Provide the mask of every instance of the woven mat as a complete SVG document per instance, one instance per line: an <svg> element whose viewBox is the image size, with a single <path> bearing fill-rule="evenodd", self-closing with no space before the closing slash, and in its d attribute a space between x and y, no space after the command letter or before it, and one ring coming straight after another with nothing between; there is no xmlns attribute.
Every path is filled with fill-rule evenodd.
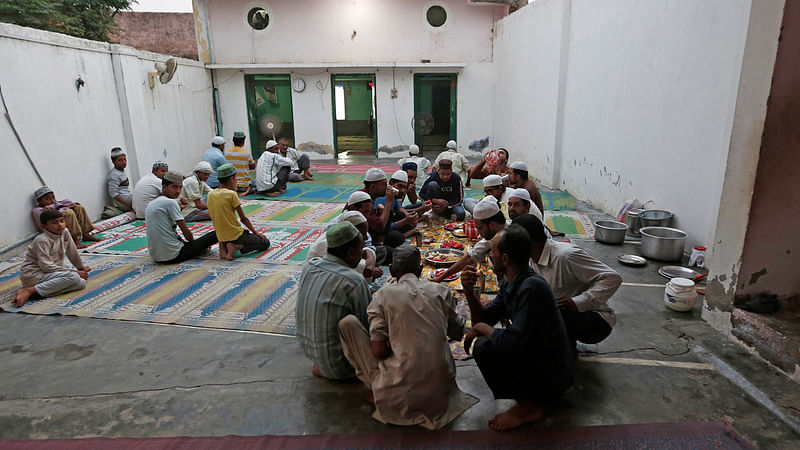
<svg viewBox="0 0 800 450"><path fill-rule="evenodd" d="M575 211L555 211L546 213L545 218L546 225L552 230L565 233L567 238L574 239L591 239L594 235L594 226L592 221L587 214Z"/></svg>
<svg viewBox="0 0 800 450"><path fill-rule="evenodd" d="M275 223L260 225L254 224L255 228L269 238L271 244L269 249L264 252L250 253L237 258L267 263L303 264L308 248L314 241L322 235L322 226L299 226ZM147 247L146 226L143 221L137 221L116 228L100 234L103 240L87 246L82 252L89 253L114 255L149 256ZM200 236L213 230L213 224L209 221L188 224L194 236ZM213 245L208 255L202 259L219 259L218 245Z"/></svg>
<svg viewBox="0 0 800 450"><path fill-rule="evenodd" d="M373 164L375 165L367 164L348 164L344 165L321 163L314 163L312 166L312 172L333 173L341 173L360 174L363 178L363 176L369 168L376 167L381 169L389 175L393 172L399 169L399 165Z"/></svg>
<svg viewBox="0 0 800 450"><path fill-rule="evenodd" d="M20 286L17 270L0 276L0 309L9 312L22 312L34 314L55 314L121 320L140 321L287 334L295 335L294 313L300 268L275 267L238 261L192 261L175 265L160 265L143 258L85 256L83 261L92 269L85 289L46 299L29 301L21 308L16 308L12 302L15 292Z"/></svg>

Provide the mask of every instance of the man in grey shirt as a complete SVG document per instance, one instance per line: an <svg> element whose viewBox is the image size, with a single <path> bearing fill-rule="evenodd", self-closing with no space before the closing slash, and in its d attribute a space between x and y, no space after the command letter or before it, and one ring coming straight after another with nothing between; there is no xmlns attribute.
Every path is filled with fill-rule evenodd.
<svg viewBox="0 0 800 450"><path fill-rule="evenodd" d="M132 195L130 189L130 183L125 171L127 164L126 153L119 147L114 147L111 151L111 158L114 168L108 173L107 180L107 187L108 193L114 203L114 206L124 211L130 211L132 208Z"/></svg>

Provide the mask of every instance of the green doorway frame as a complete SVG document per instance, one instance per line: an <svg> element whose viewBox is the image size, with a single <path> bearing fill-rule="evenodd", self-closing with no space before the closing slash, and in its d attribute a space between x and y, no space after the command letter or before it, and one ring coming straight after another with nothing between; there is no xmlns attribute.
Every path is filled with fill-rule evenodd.
<svg viewBox="0 0 800 450"><path fill-rule="evenodd" d="M429 139L427 135L421 135L418 129L414 128L414 141L423 154L427 145L429 153L444 151L444 146L447 140L456 139L457 133L457 73L414 73L414 116L424 112L434 115L435 123L433 132L445 130L436 136L436 139ZM439 100L445 91L449 96L449 105L444 105ZM449 116L445 127L440 124L445 113Z"/></svg>
<svg viewBox="0 0 800 450"><path fill-rule="evenodd" d="M245 89L248 119L249 137L252 157L257 160L265 150L266 141L274 137L262 133L259 126L259 121L263 115L270 114L278 118L282 123L280 132L275 135L276 140L283 137L289 138L290 146L295 147L291 78L289 74L246 74L245 79Z"/></svg>
<svg viewBox="0 0 800 450"><path fill-rule="evenodd" d="M366 113L371 113L368 121L372 121L370 128L373 141L372 152L377 158L378 152L377 111L376 85L375 87L376 76L373 74L356 73L358 74L331 74L331 83L332 119L333 132L334 155L337 159L340 152L339 138L340 126L337 126L337 121L346 122L348 115L352 114L356 116L356 120L363 121ZM340 112L344 111L344 119L337 118L337 103L336 96L337 86L354 86L363 87L368 85L371 92L371 110L369 111L363 108L354 107L351 109L347 103L347 95L344 96L345 104L341 105Z"/></svg>

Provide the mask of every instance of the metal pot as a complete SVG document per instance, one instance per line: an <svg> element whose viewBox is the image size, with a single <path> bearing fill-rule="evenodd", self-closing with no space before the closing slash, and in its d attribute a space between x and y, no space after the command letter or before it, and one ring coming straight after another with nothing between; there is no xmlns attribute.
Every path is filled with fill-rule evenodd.
<svg viewBox="0 0 800 450"><path fill-rule="evenodd" d="M625 220L628 226L627 234L632 236L639 237L640 235L639 230L641 226L641 223L639 218L639 214L642 209L631 209L626 211L626 215Z"/></svg>
<svg viewBox="0 0 800 450"><path fill-rule="evenodd" d="M641 252L644 257L657 260L666 261L674 261L682 259L687 234L679 229L664 227L644 227L640 229L642 239L641 242Z"/></svg>
<svg viewBox="0 0 800 450"><path fill-rule="evenodd" d="M595 228L594 236L596 241L609 244L617 245L623 243L625 238L626 232L628 229L628 225L624 223L611 220L599 220L594 222Z"/></svg>
<svg viewBox="0 0 800 450"><path fill-rule="evenodd" d="M674 214L668 211L662 210L654 210L643 210L639 212L639 218L641 227L668 227L674 216Z"/></svg>

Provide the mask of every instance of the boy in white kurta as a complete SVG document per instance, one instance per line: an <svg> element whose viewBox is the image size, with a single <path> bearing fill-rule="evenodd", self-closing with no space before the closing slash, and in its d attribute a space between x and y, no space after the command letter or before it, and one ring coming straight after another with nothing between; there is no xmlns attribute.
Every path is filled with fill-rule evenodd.
<svg viewBox="0 0 800 450"><path fill-rule="evenodd" d="M83 264L73 240L67 229L62 213L54 209L45 209L39 217L43 228L43 233L37 236L28 248L20 273L20 279L23 287L16 292L15 305L21 308L30 298L43 298L67 292L84 289L90 268ZM76 269L69 269L64 264L65 255Z"/></svg>
<svg viewBox="0 0 800 450"><path fill-rule="evenodd" d="M455 312L455 299L447 286L420 279L420 254L418 248L408 245L402 245L394 250L391 272L394 277L375 294L367 309L370 325L369 334L355 316L347 316L339 322L340 335L345 355L356 371L356 376L371 388L376 408L373 418L381 422L399 425L420 425L428 429L440 429L478 401L475 398L460 391L455 383L455 367L447 338L460 339L464 331L464 319Z"/></svg>

